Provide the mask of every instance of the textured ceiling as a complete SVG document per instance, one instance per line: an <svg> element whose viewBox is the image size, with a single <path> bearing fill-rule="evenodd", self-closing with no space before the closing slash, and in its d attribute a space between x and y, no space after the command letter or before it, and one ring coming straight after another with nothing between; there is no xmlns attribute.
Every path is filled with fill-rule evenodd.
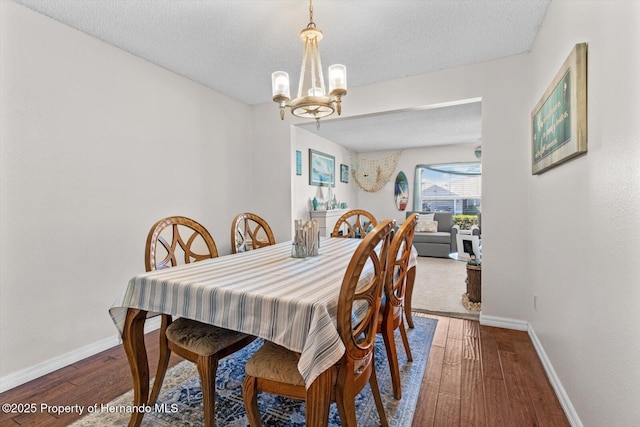
<svg viewBox="0 0 640 427"><path fill-rule="evenodd" d="M288 71L296 88L302 54L302 44L297 33L308 24L308 2L304 0L119 0L13 0L23 5L140 57L250 105L271 101L270 73L277 70ZM341 62L347 66L349 87L357 86L510 56L529 51L551 0L314 0L314 22L325 32L320 47L323 66ZM369 119L365 128L375 132L377 121ZM451 127L451 131L468 128L463 125Z"/></svg>
<svg viewBox="0 0 640 427"><path fill-rule="evenodd" d="M358 152L365 152L422 147L426 146L471 143L477 146L481 141L481 102L477 100L473 102L434 108L403 110L332 120L321 121L319 130L314 122L297 125L306 130Z"/></svg>

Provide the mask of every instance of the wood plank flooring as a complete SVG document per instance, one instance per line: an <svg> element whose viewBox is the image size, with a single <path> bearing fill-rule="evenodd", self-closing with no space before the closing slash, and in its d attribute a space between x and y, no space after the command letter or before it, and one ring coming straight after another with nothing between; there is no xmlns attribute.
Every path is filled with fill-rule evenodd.
<svg viewBox="0 0 640 427"><path fill-rule="evenodd" d="M438 426L570 426L554 393L527 333L483 326L476 321L425 315L439 320L414 417L413 427ZM120 345L1 394L0 403L37 403L36 413L0 413L0 426L24 425L35 426L65 426L80 418L77 413L57 414L40 411L40 404L57 405L79 405L85 408L91 405L107 403L131 388L131 378L126 356ZM145 336L151 364L150 372L154 373L158 347L158 331ZM180 358L172 355L171 366L181 362Z"/></svg>
<svg viewBox="0 0 640 427"><path fill-rule="evenodd" d="M439 319L413 422L413 427L438 426L570 426L548 379L527 332L482 326L476 321L436 316L426 316Z"/></svg>

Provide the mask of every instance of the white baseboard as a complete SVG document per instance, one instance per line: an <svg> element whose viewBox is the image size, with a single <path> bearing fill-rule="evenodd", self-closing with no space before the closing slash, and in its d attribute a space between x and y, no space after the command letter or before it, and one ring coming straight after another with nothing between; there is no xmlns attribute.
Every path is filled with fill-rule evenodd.
<svg viewBox="0 0 640 427"><path fill-rule="evenodd" d="M481 311L479 320L481 325L489 326L522 331L527 331L529 326L528 322L520 320L514 319L484 315Z"/></svg>
<svg viewBox="0 0 640 427"><path fill-rule="evenodd" d="M528 333L546 372L550 382L572 427L584 427L562 384L545 351L532 326L529 323Z"/></svg>
<svg viewBox="0 0 640 427"><path fill-rule="evenodd" d="M96 342L30 367L8 375L0 377L0 393L4 392L18 386L50 373L56 370L72 364L120 344L121 340L118 333L110 337ZM159 328L161 317L157 316L146 321L145 326L145 334Z"/></svg>

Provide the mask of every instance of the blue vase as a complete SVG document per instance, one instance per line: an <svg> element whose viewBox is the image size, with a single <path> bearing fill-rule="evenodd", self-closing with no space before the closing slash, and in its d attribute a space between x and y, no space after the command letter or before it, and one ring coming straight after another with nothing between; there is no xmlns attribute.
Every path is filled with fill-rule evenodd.
<svg viewBox="0 0 640 427"><path fill-rule="evenodd" d="M314 211L317 210L318 204L318 200L314 197L312 201L312 203Z"/></svg>

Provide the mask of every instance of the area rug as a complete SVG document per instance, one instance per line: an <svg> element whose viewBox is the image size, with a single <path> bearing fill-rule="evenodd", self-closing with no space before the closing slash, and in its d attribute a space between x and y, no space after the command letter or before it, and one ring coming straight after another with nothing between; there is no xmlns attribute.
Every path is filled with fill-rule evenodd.
<svg viewBox="0 0 640 427"><path fill-rule="evenodd" d="M407 330L414 362L408 362L398 331L396 337L402 384L402 399L398 401L393 398L389 368L382 338L378 336L375 351L376 370L387 417L391 427L410 427L421 386L437 321L431 318L414 317L415 328ZM195 365L189 362L182 362L168 371L156 407L146 412L142 422L142 426L203 426L203 414L201 388ZM216 386L216 425L226 427L248 427L241 390L246 360L258 349L262 341L257 340L243 350L222 360L217 371ZM264 393L260 393L258 400L264 426L305 426L305 406L303 402ZM134 393L130 391L102 407L98 404L98 411L81 419L72 425L77 427L100 426L124 426L128 424ZM367 385L355 400L359 426L379 426L379 418L370 389ZM336 404L330 404L329 426L341 426Z"/></svg>
<svg viewBox="0 0 640 427"><path fill-rule="evenodd" d="M463 296L466 292L466 263L446 258L424 257L418 257L416 276L412 298L412 309L417 311L462 318L477 320L480 312L467 309L463 304Z"/></svg>

